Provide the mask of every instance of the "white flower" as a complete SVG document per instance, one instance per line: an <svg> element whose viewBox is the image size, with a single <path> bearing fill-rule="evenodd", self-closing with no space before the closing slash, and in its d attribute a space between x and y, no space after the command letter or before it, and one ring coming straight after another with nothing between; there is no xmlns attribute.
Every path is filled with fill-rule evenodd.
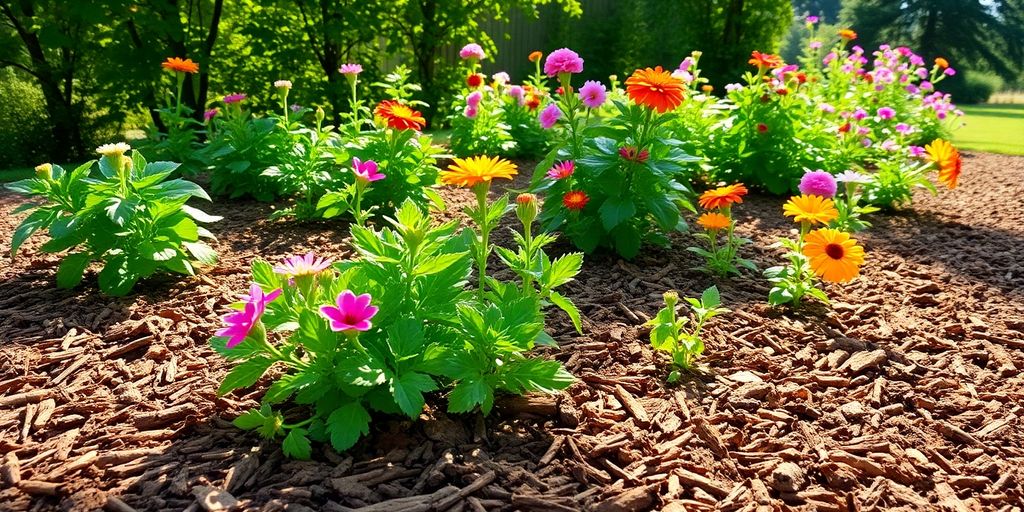
<svg viewBox="0 0 1024 512"><path fill-rule="evenodd" d="M290 89L292 86L292 82L288 80L278 80L274 82L274 87L279 88Z"/></svg>
<svg viewBox="0 0 1024 512"><path fill-rule="evenodd" d="M858 184L868 184L872 182L871 177L852 170L845 170L845 171L835 176L835 181L840 182Z"/></svg>
<svg viewBox="0 0 1024 512"><path fill-rule="evenodd" d="M95 153L108 157L121 156L132 148L128 143L118 142L120 143L111 143L105 144L97 148Z"/></svg>
<svg viewBox="0 0 1024 512"><path fill-rule="evenodd" d="M505 85L510 82L510 76L505 72L498 72L492 75L492 79L496 82L501 85Z"/></svg>

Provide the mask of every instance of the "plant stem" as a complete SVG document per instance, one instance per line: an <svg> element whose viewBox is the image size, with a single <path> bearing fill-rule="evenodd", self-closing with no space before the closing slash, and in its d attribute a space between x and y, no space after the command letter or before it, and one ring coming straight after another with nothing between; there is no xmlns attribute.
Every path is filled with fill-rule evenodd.
<svg viewBox="0 0 1024 512"><path fill-rule="evenodd" d="M480 230L480 246L478 249L478 267L479 281L478 296L481 303L484 298L484 288L486 275L487 259L489 255L489 236L490 228L488 220L489 215L487 199L488 185L477 185L474 189L477 198Z"/></svg>

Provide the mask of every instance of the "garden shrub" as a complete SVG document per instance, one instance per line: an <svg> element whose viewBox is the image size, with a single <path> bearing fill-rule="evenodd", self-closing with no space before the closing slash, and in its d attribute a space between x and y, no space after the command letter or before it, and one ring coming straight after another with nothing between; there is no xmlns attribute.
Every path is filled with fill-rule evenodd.
<svg viewBox="0 0 1024 512"><path fill-rule="evenodd" d="M46 109L43 96L36 85L20 76L12 69L0 69L0 168L29 166L45 160L48 152L47 143L51 136Z"/></svg>

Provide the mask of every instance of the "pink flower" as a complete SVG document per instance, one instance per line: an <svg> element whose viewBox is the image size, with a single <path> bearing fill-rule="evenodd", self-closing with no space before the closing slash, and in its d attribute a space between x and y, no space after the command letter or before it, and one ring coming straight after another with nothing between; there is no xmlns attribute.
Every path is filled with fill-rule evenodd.
<svg viewBox="0 0 1024 512"><path fill-rule="evenodd" d="M547 175L551 179L555 180L567 178L573 174L575 166L573 161L563 161L558 163L548 170Z"/></svg>
<svg viewBox="0 0 1024 512"><path fill-rule="evenodd" d="M514 85L509 88L507 92L510 96L514 98L521 104L522 104L524 100L524 96L525 92L522 86L518 85Z"/></svg>
<svg viewBox="0 0 1024 512"><path fill-rule="evenodd" d="M948 76L954 76L956 73L955 69L951 67L944 69L944 74Z"/></svg>
<svg viewBox="0 0 1024 512"><path fill-rule="evenodd" d="M556 103L550 103L539 115L540 124L545 129L551 129L561 117L561 111Z"/></svg>
<svg viewBox="0 0 1024 512"><path fill-rule="evenodd" d="M478 107L482 99L482 93L479 91L474 91L468 95L466 99L467 105L475 109Z"/></svg>
<svg viewBox="0 0 1024 512"><path fill-rule="evenodd" d="M378 307L370 305L371 299L370 293L357 296L350 290L345 290L336 298L336 306L320 306L320 313L330 321L330 328L335 332L368 331L372 326L370 319L379 311Z"/></svg>
<svg viewBox="0 0 1024 512"><path fill-rule="evenodd" d="M816 50L821 48L822 46L822 42L820 41L811 41L809 45L810 48Z"/></svg>
<svg viewBox="0 0 1024 512"><path fill-rule="evenodd" d="M814 24L818 23L820 17L816 16L807 16L806 18L806 22L810 24Z"/></svg>
<svg viewBox="0 0 1024 512"><path fill-rule="evenodd" d="M692 57L686 57L679 65L677 69L681 71L687 71L694 66L694 61Z"/></svg>
<svg viewBox="0 0 1024 512"><path fill-rule="evenodd" d="M865 119L868 115L866 111L860 108L859 108L854 112L853 117L854 119L859 121Z"/></svg>
<svg viewBox="0 0 1024 512"><path fill-rule="evenodd" d="M507 72L501 71L503 72L498 72L492 75L492 79L500 85L504 85L510 82L510 77Z"/></svg>
<svg viewBox="0 0 1024 512"><path fill-rule="evenodd" d="M599 82L595 81L586 81L580 89L579 94L582 101L588 108L595 109L600 107L606 101L607 95L605 86Z"/></svg>
<svg viewBox="0 0 1024 512"><path fill-rule="evenodd" d="M475 59L476 60L482 60L487 57L481 46L475 43L469 43L462 48L459 53L460 57L465 60Z"/></svg>
<svg viewBox="0 0 1024 512"><path fill-rule="evenodd" d="M361 161L358 157L353 157L353 171L357 179L367 183L376 181L386 178L384 174L378 172L378 165L374 160Z"/></svg>
<svg viewBox="0 0 1024 512"><path fill-rule="evenodd" d="M799 185L799 189L802 194L809 195L815 195L825 197L834 197L837 189L837 184L835 178L828 172L820 170L806 172L801 179Z"/></svg>
<svg viewBox="0 0 1024 512"><path fill-rule="evenodd" d="M905 123L899 123L895 126L895 130L899 133L905 135L911 132L913 128L909 124Z"/></svg>
<svg viewBox="0 0 1024 512"><path fill-rule="evenodd" d="M266 295L258 284L251 284L249 296L242 296L246 303L243 310L231 312L222 318L227 326L216 331L215 336L227 337L226 348L232 348L244 341L265 311L267 304L275 299L283 292L277 289Z"/></svg>
<svg viewBox="0 0 1024 512"><path fill-rule="evenodd" d="M547 57L544 66L544 72L550 77L554 77L560 74L582 73L583 69L584 60L575 52L567 48L561 48L550 53Z"/></svg>
<svg viewBox="0 0 1024 512"><path fill-rule="evenodd" d="M226 104L231 104L238 103L246 99L247 95L243 93L233 93L235 94L230 94L223 97L223 102Z"/></svg>
<svg viewBox="0 0 1024 512"><path fill-rule="evenodd" d="M218 108L214 108L205 111L203 116L205 121L208 122L216 116L219 112Z"/></svg>
<svg viewBox="0 0 1024 512"><path fill-rule="evenodd" d="M473 119L477 117L478 113L478 108L471 105L467 105L463 110L463 114L466 118Z"/></svg>
<svg viewBox="0 0 1024 512"><path fill-rule="evenodd" d="M310 252L305 255L294 255L285 258L282 263L275 266L274 271L275 273L291 277L317 274L330 267L334 260L315 256L313 252Z"/></svg>
<svg viewBox="0 0 1024 512"><path fill-rule="evenodd" d="M920 146L909 146L909 154L914 157L922 157L925 153L925 149Z"/></svg>
<svg viewBox="0 0 1024 512"><path fill-rule="evenodd" d="M364 70L360 64L350 63L345 63L339 68L339 72L344 75L354 77L362 72Z"/></svg>
<svg viewBox="0 0 1024 512"><path fill-rule="evenodd" d="M894 117L896 112L893 108L889 107L882 107L877 110L877 114L880 119L884 120L888 120Z"/></svg>

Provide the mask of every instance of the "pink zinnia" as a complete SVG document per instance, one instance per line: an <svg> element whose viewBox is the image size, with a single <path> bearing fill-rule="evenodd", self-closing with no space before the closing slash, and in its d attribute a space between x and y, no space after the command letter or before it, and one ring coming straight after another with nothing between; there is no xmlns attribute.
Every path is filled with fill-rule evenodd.
<svg viewBox="0 0 1024 512"><path fill-rule="evenodd" d="M378 172L378 165L374 160L361 161L358 157L353 157L353 172L358 180L365 182L372 182L380 180L386 177L384 174Z"/></svg>
<svg viewBox="0 0 1024 512"><path fill-rule="evenodd" d="M605 86L597 81L586 81L580 89L579 94L582 101L588 108L595 109L601 107L606 100L607 94Z"/></svg>
<svg viewBox="0 0 1024 512"><path fill-rule="evenodd" d="M800 181L799 189L802 194L809 195L815 195L829 198L834 197L837 190L837 184L835 178L828 172L820 170L806 172Z"/></svg>
<svg viewBox="0 0 1024 512"><path fill-rule="evenodd" d="M295 255L287 257L279 264L274 267L274 273L292 277L317 274L330 267L333 262L332 259L315 256L313 252L310 252L305 255Z"/></svg>
<svg viewBox="0 0 1024 512"><path fill-rule="evenodd" d="M205 111L203 116L205 121L208 122L216 116L219 112L218 108L214 108Z"/></svg>
<svg viewBox="0 0 1024 512"><path fill-rule="evenodd" d="M320 313L330 321L330 328L335 332L367 331L372 327L371 318L378 312L379 308L371 305L371 294L364 294L357 296L350 290L345 290L336 298L336 306L320 306Z"/></svg>
<svg viewBox="0 0 1024 512"><path fill-rule="evenodd" d="M468 95L466 99L467 105L475 109L478 107L482 99L482 93L479 91L474 91Z"/></svg>
<svg viewBox="0 0 1024 512"><path fill-rule="evenodd" d="M233 93L235 94L230 94L223 97L223 102L226 104L231 104L238 103L246 99L247 95L243 93Z"/></svg>
<svg viewBox="0 0 1024 512"><path fill-rule="evenodd" d="M567 178L573 174L575 166L573 161L568 161L560 162L552 167L547 173L548 177L555 180Z"/></svg>
<svg viewBox="0 0 1024 512"><path fill-rule="evenodd" d="M548 76L553 77L567 73L582 73L584 61L577 53L567 48L562 48L552 52L547 57L544 66L544 71Z"/></svg>
<svg viewBox="0 0 1024 512"><path fill-rule="evenodd" d="M463 110L463 114L466 118L473 119L477 118L478 112L478 108L471 105L467 105Z"/></svg>
<svg viewBox="0 0 1024 512"><path fill-rule="evenodd" d="M361 73L364 70L360 64L350 63L345 63L339 68L339 72L344 75L353 77Z"/></svg>
<svg viewBox="0 0 1024 512"><path fill-rule="evenodd" d="M222 318L227 326L216 331L215 336L227 337L226 348L233 348L244 341L265 311L267 304L275 299L282 293L281 289L277 289L266 295L258 284L251 284L249 295L242 298L246 301L243 310L231 312Z"/></svg>
<svg viewBox="0 0 1024 512"><path fill-rule="evenodd" d="M884 120L888 120L894 117L896 112L893 108L889 107L882 107L877 110L877 114L880 119Z"/></svg>
<svg viewBox="0 0 1024 512"><path fill-rule="evenodd" d="M556 103L550 103L539 115L540 124L545 129L551 129L561 117L561 111Z"/></svg>
<svg viewBox="0 0 1024 512"><path fill-rule="evenodd" d="M465 60L473 59L482 60L487 56L481 46L475 43L469 43L462 48L459 53L460 57Z"/></svg>

